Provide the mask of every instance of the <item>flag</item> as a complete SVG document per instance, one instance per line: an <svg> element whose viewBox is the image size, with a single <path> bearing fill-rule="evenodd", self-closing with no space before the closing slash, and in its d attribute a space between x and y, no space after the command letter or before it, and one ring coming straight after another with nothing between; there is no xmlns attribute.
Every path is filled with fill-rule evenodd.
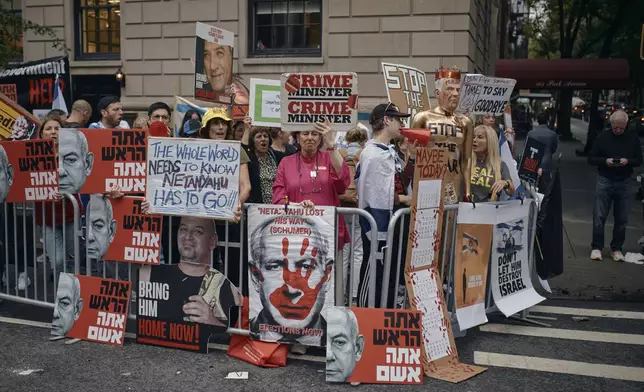
<svg viewBox="0 0 644 392"><path fill-rule="evenodd" d="M185 113L189 110L195 110L199 112L201 116L206 113L207 108L201 107L191 102L184 98L179 96L175 96L175 103L173 116L174 122L174 136L178 137L180 131L184 125L183 120Z"/></svg>
<svg viewBox="0 0 644 392"><path fill-rule="evenodd" d="M55 78L54 98L53 102L52 109L57 109L61 110L67 114L69 114L60 84L60 79L58 73Z"/></svg>
<svg viewBox="0 0 644 392"><path fill-rule="evenodd" d="M521 198L524 192L524 189L518 174L517 164L513 157L509 144L505 136L504 132L500 131L499 144L501 159L506 165L510 173L511 180L516 189L514 195L509 199L516 199Z"/></svg>

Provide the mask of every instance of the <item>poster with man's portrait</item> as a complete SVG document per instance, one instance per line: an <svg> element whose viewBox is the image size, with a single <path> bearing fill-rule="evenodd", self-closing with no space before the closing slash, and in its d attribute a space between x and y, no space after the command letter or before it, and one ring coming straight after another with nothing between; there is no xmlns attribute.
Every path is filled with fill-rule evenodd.
<svg viewBox="0 0 644 392"><path fill-rule="evenodd" d="M233 59L234 33L212 26L197 21L196 28L195 75L195 98L203 101L219 103L229 105L233 103L235 89L233 85Z"/></svg>
<svg viewBox="0 0 644 392"><path fill-rule="evenodd" d="M311 346L325 345L326 309L334 304L334 261L336 245L335 211L333 207L305 208L298 206L254 205L248 209L248 242L254 245L249 247L249 265L250 327L251 335L263 341L299 344Z"/></svg>
<svg viewBox="0 0 644 392"><path fill-rule="evenodd" d="M51 335L85 340L113 345L123 345L130 298L130 282L68 273L59 273L52 324Z"/></svg>
<svg viewBox="0 0 644 392"><path fill-rule="evenodd" d="M92 194L86 210L86 218L88 222L88 233L86 239L86 248L88 257L93 259L155 265L160 264L162 217L148 214L142 214L141 205L144 201L144 197L125 197L117 199L113 199L102 194Z"/></svg>
<svg viewBox="0 0 644 392"><path fill-rule="evenodd" d="M58 191L58 173L55 146L53 140L33 140L7 141L0 142L0 203L43 201L51 201L55 199L55 195Z"/></svg>
<svg viewBox="0 0 644 392"><path fill-rule="evenodd" d="M421 361L421 337L422 331L421 312L413 310L335 307L330 307L326 314L327 327L326 350L326 381L333 383L349 383L353 382L387 384L423 384L423 371Z"/></svg>

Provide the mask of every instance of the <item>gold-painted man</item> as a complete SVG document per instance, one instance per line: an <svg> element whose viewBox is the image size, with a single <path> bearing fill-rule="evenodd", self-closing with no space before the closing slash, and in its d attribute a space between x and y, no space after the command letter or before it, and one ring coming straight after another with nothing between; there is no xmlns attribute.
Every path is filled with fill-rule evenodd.
<svg viewBox="0 0 644 392"><path fill-rule="evenodd" d="M444 204L456 204L461 198L461 183L464 183L465 196L470 196L471 157L472 151L473 125L470 119L463 115L454 113L460 98L460 72L455 66L453 69L447 68L441 68L435 74L435 95L438 99L438 106L433 109L417 113L414 117L411 126L416 129L423 128L429 129L431 133L429 147L439 147L447 149L449 153L448 162L449 172L446 178Z"/></svg>

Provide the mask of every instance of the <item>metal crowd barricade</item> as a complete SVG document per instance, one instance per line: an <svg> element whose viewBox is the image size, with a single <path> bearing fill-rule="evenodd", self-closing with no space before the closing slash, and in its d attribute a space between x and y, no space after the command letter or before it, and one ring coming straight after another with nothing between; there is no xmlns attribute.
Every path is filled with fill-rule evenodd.
<svg viewBox="0 0 644 392"><path fill-rule="evenodd" d="M55 202L4 203L0 204L0 213L2 217L2 235L0 239L3 261L1 265L3 271L0 298L6 300L53 309L55 299L58 276L59 272L76 272L80 270L81 261L80 240L82 233L80 225L80 207L74 195L63 195L62 206L62 222L57 222ZM71 233L65 220L67 209L67 201L72 203L73 217ZM18 290L19 274L25 273L27 284L24 290ZM46 225L46 204L52 205L51 226ZM42 235L42 262L38 261L38 233ZM35 222L37 213L41 218L43 225L39 228ZM71 235L73 242L71 253L67 247ZM73 268L68 268L71 255L73 259ZM63 260L61 266L55 261L60 258ZM57 244L62 244L62 255L58 255L61 250Z"/></svg>
<svg viewBox="0 0 644 392"><path fill-rule="evenodd" d="M453 314L456 312L456 302L454 296L454 282L455 254L458 205L446 205L443 212L444 216L442 225L441 254L439 262L440 270L443 274L447 273L444 287L445 299L449 312ZM403 240L404 230L400 230L399 239L394 238L395 227L400 220L402 225L409 224L410 207L398 210L394 213L389 223L386 244L384 248L384 268L381 297L381 307L386 307L388 295L391 263L396 262L396 280L404 268L403 260L405 260L406 250L399 246L396 258L393 259L393 244L397 239L401 245ZM536 227L538 212L536 201L532 199L524 199L524 203L530 203L528 247L528 257L530 276L534 283L535 265L534 245L536 237ZM490 281L492 262L489 263L485 308L487 314L499 311L494 303ZM512 316L513 318L539 325L546 325L529 319L529 309L525 309L517 315ZM497 205L501 205L508 202L490 202ZM394 295L394 304L398 299L397 291ZM450 245L448 250L448 242Z"/></svg>

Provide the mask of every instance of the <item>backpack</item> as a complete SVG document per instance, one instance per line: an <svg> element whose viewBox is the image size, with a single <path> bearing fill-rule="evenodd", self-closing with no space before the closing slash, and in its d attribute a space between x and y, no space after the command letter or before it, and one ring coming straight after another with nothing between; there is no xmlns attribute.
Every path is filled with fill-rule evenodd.
<svg viewBox="0 0 644 392"><path fill-rule="evenodd" d="M340 149L339 151L341 155L347 164L349 168L350 174L350 184L344 194L339 197L342 207L352 207L354 208L358 206L357 195L356 191L355 178L355 174L356 168L358 163L361 150L359 150L354 154L350 155L346 149Z"/></svg>

